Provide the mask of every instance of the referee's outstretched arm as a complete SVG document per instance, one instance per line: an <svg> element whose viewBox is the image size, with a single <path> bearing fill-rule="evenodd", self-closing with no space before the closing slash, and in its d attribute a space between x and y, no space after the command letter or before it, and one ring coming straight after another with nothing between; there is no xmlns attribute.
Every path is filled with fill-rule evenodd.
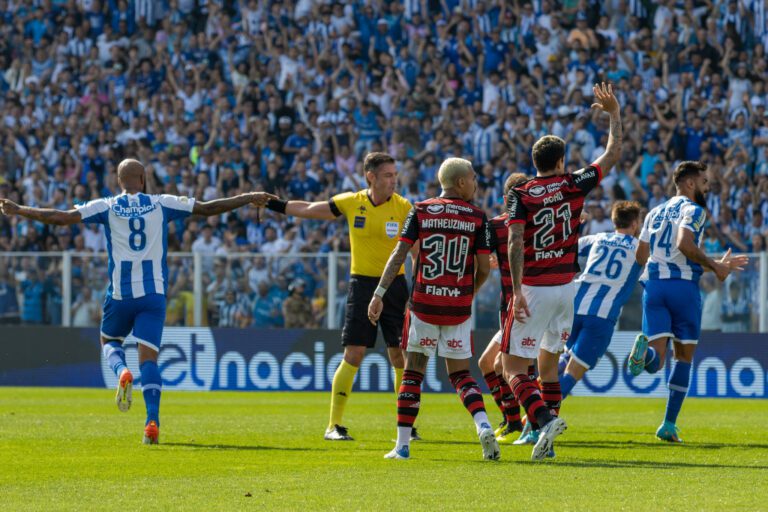
<svg viewBox="0 0 768 512"><path fill-rule="evenodd" d="M293 200L289 201L281 199L272 199L267 203L266 207L273 211L291 216L311 219L330 220L335 220L337 216L332 210L328 201L309 202Z"/></svg>

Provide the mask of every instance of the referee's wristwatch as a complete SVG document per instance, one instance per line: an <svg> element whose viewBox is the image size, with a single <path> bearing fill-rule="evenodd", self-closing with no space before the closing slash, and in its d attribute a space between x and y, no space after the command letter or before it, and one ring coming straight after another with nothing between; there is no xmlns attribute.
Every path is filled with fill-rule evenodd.
<svg viewBox="0 0 768 512"><path fill-rule="evenodd" d="M379 285L374 292L374 295L382 299L388 289L384 287Z"/></svg>

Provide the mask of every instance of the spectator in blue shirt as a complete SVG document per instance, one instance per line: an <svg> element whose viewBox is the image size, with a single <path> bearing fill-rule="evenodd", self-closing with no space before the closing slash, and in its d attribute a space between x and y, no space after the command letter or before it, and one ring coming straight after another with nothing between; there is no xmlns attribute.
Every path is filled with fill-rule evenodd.
<svg viewBox="0 0 768 512"><path fill-rule="evenodd" d="M27 279L21 283L21 288L23 295L23 306L22 321L25 323L32 323L41 324L43 321L43 313L45 289L43 284L40 280L36 269L29 269L27 272Z"/></svg>
<svg viewBox="0 0 768 512"><path fill-rule="evenodd" d="M278 327L281 323L281 310L280 305L282 301L277 292L272 290L266 281L261 281L258 285L258 291L254 300L253 315L253 327Z"/></svg>

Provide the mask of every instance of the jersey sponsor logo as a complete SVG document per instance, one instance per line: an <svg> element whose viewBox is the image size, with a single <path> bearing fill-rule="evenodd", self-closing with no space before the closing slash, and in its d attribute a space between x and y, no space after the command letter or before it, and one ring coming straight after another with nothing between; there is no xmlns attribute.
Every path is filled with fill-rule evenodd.
<svg viewBox="0 0 768 512"><path fill-rule="evenodd" d="M509 194L507 198L507 209L509 216L508 222L513 219L517 216L517 211L519 207L519 200L517 196L513 194Z"/></svg>
<svg viewBox="0 0 768 512"><path fill-rule="evenodd" d="M436 296L440 296L459 297L460 293L459 289L451 287L430 285L427 285L425 293Z"/></svg>
<svg viewBox="0 0 768 512"><path fill-rule="evenodd" d="M445 209L444 205L440 204L432 204L426 207L426 209L427 213L435 215L443 213Z"/></svg>
<svg viewBox="0 0 768 512"><path fill-rule="evenodd" d="M587 179L596 177L596 170L591 167L586 169L582 172L575 175L574 180L574 184L578 184Z"/></svg>
<svg viewBox="0 0 768 512"><path fill-rule="evenodd" d="M461 349L463 348L463 344L462 340L452 339L450 339L446 341L446 345L451 349Z"/></svg>
<svg viewBox="0 0 768 512"><path fill-rule="evenodd" d="M543 200L543 205L546 205L558 202L564 200L563 192L559 191L552 196L546 197Z"/></svg>
<svg viewBox="0 0 768 512"><path fill-rule="evenodd" d="M437 339L429 338L430 337L427 337L420 339L419 344L420 346L425 347L436 347L437 345Z"/></svg>
<svg viewBox="0 0 768 512"><path fill-rule="evenodd" d="M523 338L521 342L521 346L526 347L535 347L536 345L536 338L527 337Z"/></svg>
<svg viewBox="0 0 768 512"><path fill-rule="evenodd" d="M392 221L394 222L387 222L385 225L385 229L386 233L389 238L393 238L398 235L399 229L399 224L400 223Z"/></svg>
<svg viewBox="0 0 768 512"><path fill-rule="evenodd" d="M562 181L553 183L547 185L546 188L547 193L551 193L559 191L561 188L568 185L568 182L565 180Z"/></svg>
<svg viewBox="0 0 768 512"><path fill-rule="evenodd" d="M546 190L544 186L540 185L536 185L529 190L529 194L533 197L539 197L545 194Z"/></svg>
<svg viewBox="0 0 768 512"><path fill-rule="evenodd" d="M552 259L560 258L564 256L564 248L559 250L539 251L535 253L535 260L538 261Z"/></svg>
<svg viewBox="0 0 768 512"><path fill-rule="evenodd" d="M360 228L360 229L364 228L366 220L366 218L361 216L355 216L354 221L354 225L353 223L354 228Z"/></svg>
<svg viewBox="0 0 768 512"><path fill-rule="evenodd" d="M112 213L119 217L125 218L140 217L156 209L156 204L152 204L143 206L134 203L126 207L116 203L111 206Z"/></svg>

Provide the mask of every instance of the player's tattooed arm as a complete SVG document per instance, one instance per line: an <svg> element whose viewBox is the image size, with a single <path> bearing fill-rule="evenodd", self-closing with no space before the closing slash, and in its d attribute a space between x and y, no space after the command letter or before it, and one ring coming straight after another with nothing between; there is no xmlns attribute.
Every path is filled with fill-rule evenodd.
<svg viewBox="0 0 768 512"><path fill-rule="evenodd" d="M47 224L56 225L69 225L79 223L82 219L81 215L76 209L64 211L60 210L45 208L37 208L19 205L8 199L0 199L0 212L6 216L17 215Z"/></svg>
<svg viewBox="0 0 768 512"><path fill-rule="evenodd" d="M595 102L592 106L609 114L610 118L609 131L609 136L605 151L595 162L606 173L616 165L620 161L623 136L623 131L620 112L620 106L613 92L612 85L600 84L593 87Z"/></svg>
<svg viewBox="0 0 768 512"><path fill-rule="evenodd" d="M387 289L398 274L399 270L404 263L411 250L412 246L400 240L392 252L379 282L379 286Z"/></svg>
<svg viewBox="0 0 768 512"><path fill-rule="evenodd" d="M192 213L195 215L210 216L228 212L249 204L259 207L263 207L271 199L275 199L276 196L263 192L251 192L238 195L233 197L217 199L206 202L198 201L195 202Z"/></svg>
<svg viewBox="0 0 768 512"><path fill-rule="evenodd" d="M523 267L524 243L524 223L514 223L509 226L508 251L508 257L509 261L514 293L518 293L521 291Z"/></svg>
<svg viewBox="0 0 768 512"><path fill-rule="evenodd" d="M381 277L377 288L368 306L368 316L369 320L372 324L376 325L383 310L383 296L387 289L398 274L400 268L405 261L411 249L411 245L400 240L392 252Z"/></svg>

